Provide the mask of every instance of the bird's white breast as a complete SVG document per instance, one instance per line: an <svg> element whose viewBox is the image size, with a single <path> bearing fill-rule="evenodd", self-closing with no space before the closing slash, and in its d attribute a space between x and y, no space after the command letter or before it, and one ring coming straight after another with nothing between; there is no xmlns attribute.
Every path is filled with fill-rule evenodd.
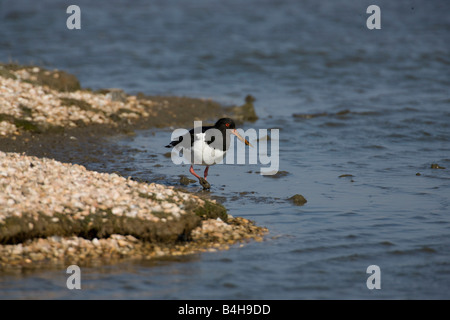
<svg viewBox="0 0 450 320"><path fill-rule="evenodd" d="M189 156L189 152L185 153L184 156L187 160L192 161L190 162L194 164L207 165L213 165L217 163L221 162L226 152L220 149L214 149L204 141L205 139L205 133L194 134L194 142L191 148L191 153Z"/></svg>

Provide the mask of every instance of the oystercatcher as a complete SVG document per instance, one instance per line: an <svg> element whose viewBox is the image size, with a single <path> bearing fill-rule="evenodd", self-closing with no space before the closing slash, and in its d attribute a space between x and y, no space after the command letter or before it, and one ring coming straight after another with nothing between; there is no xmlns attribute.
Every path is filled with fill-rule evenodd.
<svg viewBox="0 0 450 320"><path fill-rule="evenodd" d="M222 160L230 146L230 134L234 135L246 145L253 146L237 132L235 122L229 118L221 118L212 126L203 126L200 128L191 129L189 132L182 136L178 137L178 140L172 141L164 147L170 148L177 147L183 147L183 157L187 159L191 164L189 172L197 178L204 189L210 189L210 185L206 180L208 174L209 166L217 163ZM206 166L204 173L204 178L200 177L194 170L193 165L197 164Z"/></svg>

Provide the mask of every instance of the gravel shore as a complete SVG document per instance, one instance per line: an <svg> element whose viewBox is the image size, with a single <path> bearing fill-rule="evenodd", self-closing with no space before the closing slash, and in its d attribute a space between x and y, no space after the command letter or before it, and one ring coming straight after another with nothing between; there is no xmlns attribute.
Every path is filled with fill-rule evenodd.
<svg viewBox="0 0 450 320"><path fill-rule="evenodd" d="M58 70L49 71L35 66L23 66L0 63L0 136L19 135L24 132L41 133L55 132L59 133L70 128L85 127L91 125L99 125L118 128L139 126L148 127L166 127L185 124L192 125L193 120L208 119L215 119L224 115L224 109L219 104L207 99L198 99L182 97L168 97L137 95L129 95L119 89L105 89L94 91L87 89L81 89L79 82L74 76Z"/></svg>
<svg viewBox="0 0 450 320"><path fill-rule="evenodd" d="M199 99L134 96L127 95L120 90L105 90L98 92L82 90L76 78L61 71L51 71L32 66L0 65L0 269L45 267L49 262L58 263L62 261L85 262L100 259L152 259L156 257L173 256L220 249L228 249L230 245L251 239L261 241L267 229L255 226L253 222L242 218L234 218L228 215L225 208L213 200L203 199L195 195L175 190L171 187L150 183L139 182L111 173L103 173L87 170L84 166L66 161L68 155L59 156L59 161L44 156L41 150L57 149L68 141L81 141L82 132L98 132L99 128L106 134L116 134L115 129L130 130L141 125L146 127L182 124L207 115L212 118L223 113L224 109L212 101ZM51 141L56 145L46 146L46 141ZM90 148L87 142L82 148ZM184 110L180 113L176 112L177 108ZM71 136L76 131L80 136Z"/></svg>
<svg viewBox="0 0 450 320"><path fill-rule="evenodd" d="M148 259L158 257L189 254L220 249L228 249L230 245L251 239L261 241L267 229L255 226L250 220L228 216L224 207L212 200L202 199L195 195L184 193L162 185L141 183L113 174L100 173L87 170L82 166L62 163L49 159L32 157L14 153L0 152L0 244L0 270L15 267L32 267L43 266L45 262L60 262L66 260L84 262L93 259L110 259L129 258Z"/></svg>

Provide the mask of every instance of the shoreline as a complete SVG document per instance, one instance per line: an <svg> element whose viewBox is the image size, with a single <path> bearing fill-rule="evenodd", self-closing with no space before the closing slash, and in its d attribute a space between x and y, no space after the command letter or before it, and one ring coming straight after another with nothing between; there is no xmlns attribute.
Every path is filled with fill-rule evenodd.
<svg viewBox="0 0 450 320"><path fill-rule="evenodd" d="M241 121L245 120L239 110L255 110L247 103L242 107L224 107L210 100L181 97L130 96L117 88L97 91L83 90L75 77L59 70L50 71L39 67L0 64L0 182L0 270L45 267L68 259L86 263L95 260L151 259L227 249L235 244L253 240L261 241L268 230L247 219L229 216L224 207L215 201L153 183L137 182L112 173L103 173L87 170L82 163L99 161L105 152L121 153L104 143L104 138L123 134L133 134L134 130L189 125L194 120L234 115Z"/></svg>

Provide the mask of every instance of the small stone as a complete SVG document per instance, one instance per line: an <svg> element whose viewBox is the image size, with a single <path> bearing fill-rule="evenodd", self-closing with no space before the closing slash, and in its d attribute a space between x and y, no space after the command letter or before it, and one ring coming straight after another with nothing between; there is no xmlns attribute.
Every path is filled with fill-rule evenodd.
<svg viewBox="0 0 450 320"><path fill-rule="evenodd" d="M292 201L295 205L301 206L305 204L307 201L302 195L298 194L297 194L288 199L288 200Z"/></svg>
<svg viewBox="0 0 450 320"><path fill-rule="evenodd" d="M109 89L108 88L109 92L106 96L112 100L110 101L114 101L127 102L127 96L125 92L121 89L111 88L113 89Z"/></svg>
<svg viewBox="0 0 450 320"><path fill-rule="evenodd" d="M180 177L180 181L179 181L181 185L190 185L188 184L196 182L195 180L191 179L190 179L187 177L183 175Z"/></svg>
<svg viewBox="0 0 450 320"><path fill-rule="evenodd" d="M199 182L202 186L204 190L209 190L211 186L210 185L207 181L206 179L202 178L200 178Z"/></svg>
<svg viewBox="0 0 450 320"><path fill-rule="evenodd" d="M128 246L128 242L124 240L119 239L118 241L117 239L117 242L119 246L120 247L124 247Z"/></svg>
<svg viewBox="0 0 450 320"><path fill-rule="evenodd" d="M283 171L284 170L280 171L272 172L269 174L262 175L265 177L273 178L276 179L285 177L289 175L290 173L287 171Z"/></svg>
<svg viewBox="0 0 450 320"><path fill-rule="evenodd" d="M114 207L116 208L113 208L111 212L116 215L122 215L123 213L123 209L119 207Z"/></svg>

